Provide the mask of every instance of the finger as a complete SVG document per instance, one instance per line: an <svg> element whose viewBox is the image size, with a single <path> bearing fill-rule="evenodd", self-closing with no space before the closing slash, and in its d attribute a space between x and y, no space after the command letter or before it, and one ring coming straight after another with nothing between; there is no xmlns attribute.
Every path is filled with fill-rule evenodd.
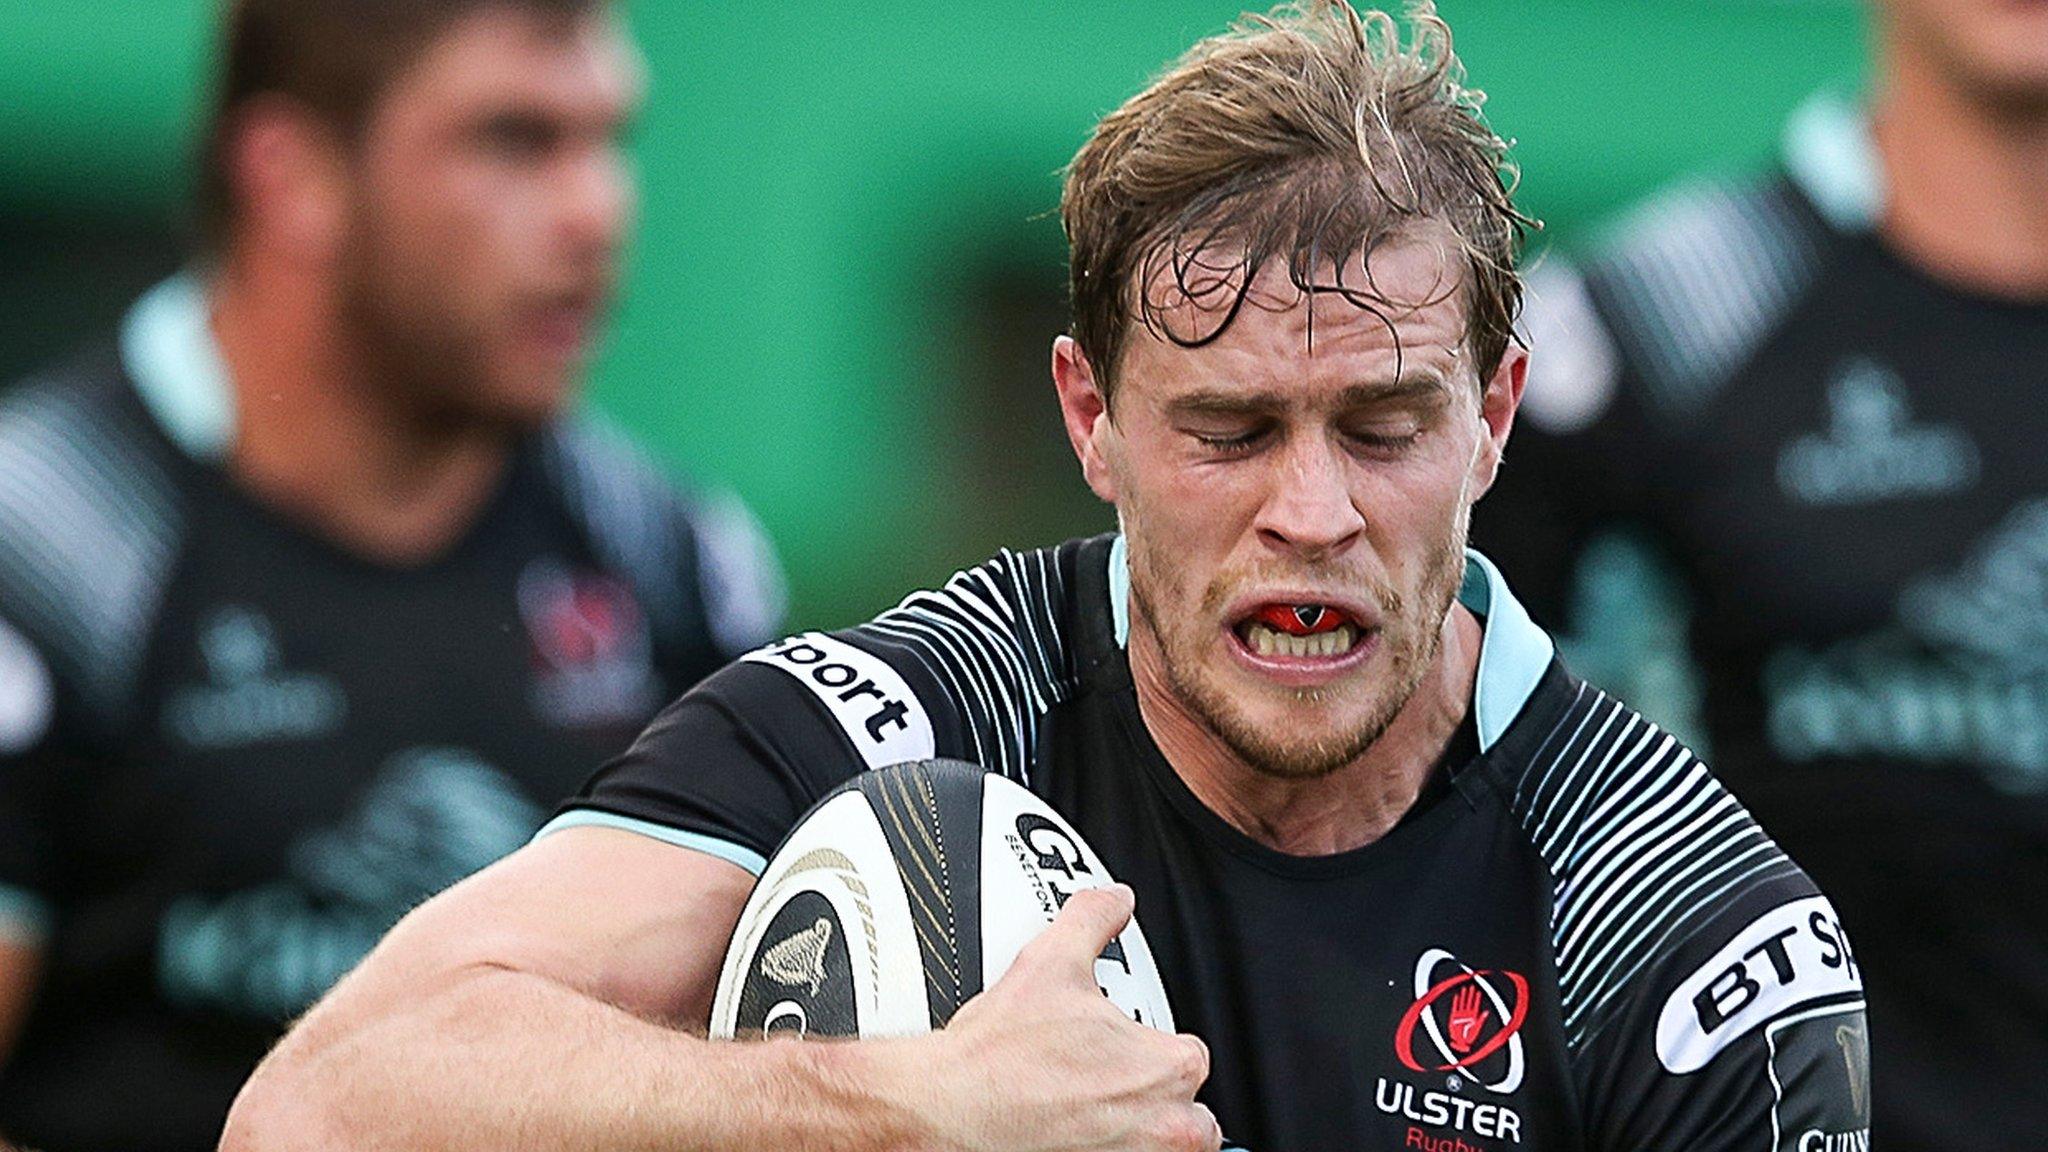
<svg viewBox="0 0 2048 1152"><path fill-rule="evenodd" d="M1132 891L1126 885L1114 884L1101 888L1081 890L1070 897L1050 925L1021 951L1011 971L1045 968L1065 974L1083 976L1093 985L1093 961L1107 945L1130 921L1136 900Z"/></svg>
<svg viewBox="0 0 2048 1152"><path fill-rule="evenodd" d="M1181 1095L1191 1098L1208 1078L1211 1066L1211 1058L1208 1046L1198 1037L1191 1034L1180 1034L1165 1038L1175 1046L1178 1073L1176 1087Z"/></svg>
<svg viewBox="0 0 2048 1152"><path fill-rule="evenodd" d="M1212 1111L1203 1105L1196 1103L1190 1105L1172 1121L1167 1146L1179 1152L1218 1152L1224 1142L1220 1125Z"/></svg>

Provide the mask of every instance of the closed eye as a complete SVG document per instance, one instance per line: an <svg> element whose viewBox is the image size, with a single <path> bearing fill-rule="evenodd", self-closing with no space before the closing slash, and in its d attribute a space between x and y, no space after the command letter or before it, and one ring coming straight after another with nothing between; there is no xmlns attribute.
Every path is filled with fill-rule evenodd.
<svg viewBox="0 0 2048 1152"><path fill-rule="evenodd" d="M1347 437L1357 446L1373 452L1397 452L1413 446L1424 434L1422 429L1381 432L1348 432Z"/></svg>
<svg viewBox="0 0 2048 1152"><path fill-rule="evenodd" d="M1206 449L1224 455L1241 455L1253 450L1270 435L1272 430L1270 426L1259 426L1241 432L1218 434L1190 431L1190 435Z"/></svg>
<svg viewBox="0 0 2048 1152"><path fill-rule="evenodd" d="M1433 413L1388 413L1375 418L1356 421L1342 426L1342 435L1357 451L1377 459L1384 459L1398 456L1414 446L1439 422Z"/></svg>

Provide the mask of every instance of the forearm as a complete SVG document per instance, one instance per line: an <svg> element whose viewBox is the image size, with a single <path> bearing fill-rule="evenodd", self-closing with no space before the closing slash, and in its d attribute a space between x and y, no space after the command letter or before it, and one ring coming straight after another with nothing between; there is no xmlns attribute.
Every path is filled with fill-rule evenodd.
<svg viewBox="0 0 2048 1152"><path fill-rule="evenodd" d="M222 1152L282 1152L288 1150L567 1150L788 1149L844 1150L911 1147L917 1143L899 1096L907 1044L713 1043L635 1017L548 980L504 969L478 968L366 1026L311 1016L265 1063L237 1102Z"/></svg>

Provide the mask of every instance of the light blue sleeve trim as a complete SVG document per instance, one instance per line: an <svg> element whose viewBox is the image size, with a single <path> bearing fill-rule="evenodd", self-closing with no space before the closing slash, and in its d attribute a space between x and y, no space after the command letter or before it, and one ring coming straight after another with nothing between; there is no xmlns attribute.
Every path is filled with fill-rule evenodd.
<svg viewBox="0 0 2048 1152"><path fill-rule="evenodd" d="M41 896L26 889L0 884L0 942L34 945L40 944L49 937L54 920L54 912L48 901Z"/></svg>
<svg viewBox="0 0 2048 1152"><path fill-rule="evenodd" d="M196 275L186 273L171 277L144 294L125 316L119 336L122 360L143 401L165 432L185 453L203 461L221 460L232 443L235 409L225 366L211 332L204 290Z"/></svg>
<svg viewBox="0 0 2048 1152"><path fill-rule="evenodd" d="M1108 586L1116 642L1121 647L1127 647L1130 628L1129 604L1130 582L1127 541L1120 533L1114 541L1109 559Z"/></svg>
<svg viewBox="0 0 2048 1152"><path fill-rule="evenodd" d="M1787 172L1836 229L1850 233L1870 232L1881 219L1886 193L1883 174L1864 109L1839 93L1828 91L1811 97L1788 118L1782 151Z"/></svg>
<svg viewBox="0 0 2048 1152"><path fill-rule="evenodd" d="M1476 678L1473 707L1481 752L1491 749L1524 708L1554 657L1554 644L1549 636L1536 626L1508 588L1498 569L1480 553L1468 549L1466 577L1458 599L1470 610L1484 618L1484 633Z"/></svg>
<svg viewBox="0 0 2048 1152"><path fill-rule="evenodd" d="M670 844L699 851L733 863L758 878L766 869L767 859L755 851L721 839L632 818L590 810L575 810L555 817L534 836L535 841L567 828L582 827L603 827L632 832Z"/></svg>

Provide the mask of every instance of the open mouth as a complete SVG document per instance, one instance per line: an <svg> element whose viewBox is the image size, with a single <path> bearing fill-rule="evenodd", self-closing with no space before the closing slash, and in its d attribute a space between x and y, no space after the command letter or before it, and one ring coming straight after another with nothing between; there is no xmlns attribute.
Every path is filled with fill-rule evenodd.
<svg viewBox="0 0 2048 1152"><path fill-rule="evenodd" d="M1318 660L1342 657L1352 652L1367 634L1366 629L1341 608L1319 603L1267 603L1233 625L1233 631L1250 652L1269 658Z"/></svg>

